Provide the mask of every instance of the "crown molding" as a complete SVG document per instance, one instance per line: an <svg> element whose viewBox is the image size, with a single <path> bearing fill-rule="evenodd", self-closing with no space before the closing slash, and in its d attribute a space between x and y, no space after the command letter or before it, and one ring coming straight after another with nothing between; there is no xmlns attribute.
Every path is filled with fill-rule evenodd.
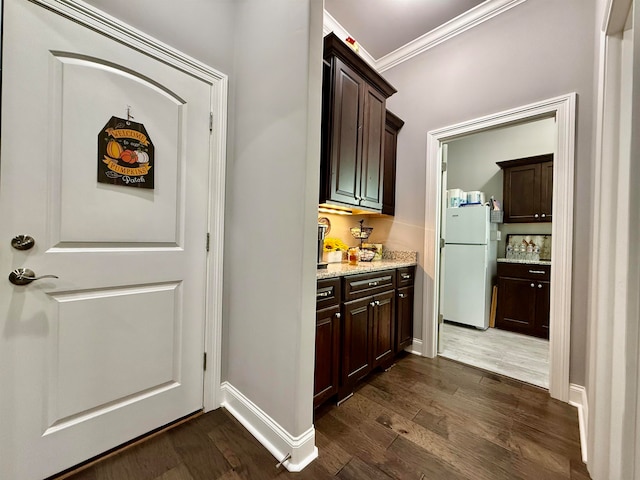
<svg viewBox="0 0 640 480"><path fill-rule="evenodd" d="M403 46L392 52L376 60L360 45L359 53L362 58L380 72L387 70L402 63L419 54L480 24L522 3L527 0L487 0L481 4ZM339 38L343 40L350 36L349 32L333 17L324 9L323 31L325 35L333 31Z"/></svg>
<svg viewBox="0 0 640 480"><path fill-rule="evenodd" d="M524 2L526 0L488 0L429 32L377 60L376 67L380 73L387 70L415 56L488 20Z"/></svg>
<svg viewBox="0 0 640 480"><path fill-rule="evenodd" d="M351 36L347 30L328 12L324 9L323 26L323 35L325 36L332 32L346 44L346 38ZM377 70L376 60L359 44L359 50L357 53L368 63L375 69Z"/></svg>

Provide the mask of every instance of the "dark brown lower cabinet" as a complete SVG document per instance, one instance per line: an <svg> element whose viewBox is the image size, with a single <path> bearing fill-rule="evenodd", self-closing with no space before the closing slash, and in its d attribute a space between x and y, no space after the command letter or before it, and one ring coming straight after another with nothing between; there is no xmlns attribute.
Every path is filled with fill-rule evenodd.
<svg viewBox="0 0 640 480"><path fill-rule="evenodd" d="M344 314L342 344L342 372L339 398L344 398L351 393L356 382L364 377L373 369L379 366L384 366L391 363L394 353L395 324L394 319L394 291L388 291L380 294L351 301L344 303Z"/></svg>
<svg viewBox="0 0 640 480"><path fill-rule="evenodd" d="M317 286L316 336L315 345L314 396L314 407L319 405L337 393L339 385L341 319L340 304L341 298L340 279L319 280Z"/></svg>
<svg viewBox="0 0 640 480"><path fill-rule="evenodd" d="M542 338L549 339L550 281L549 283L550 267L546 265L524 264L506 264L498 263L498 302L496 320L496 327L502 329Z"/></svg>
<svg viewBox="0 0 640 480"><path fill-rule="evenodd" d="M386 368L392 364L397 353L411 344L413 335L413 289L415 266L318 281L317 297L314 408L334 396L339 400L345 399L352 393L356 383L377 367Z"/></svg>
<svg viewBox="0 0 640 480"><path fill-rule="evenodd" d="M396 311L397 323L396 346L396 352L399 352L412 345L413 339L413 314L414 286L409 287L405 287L397 289Z"/></svg>

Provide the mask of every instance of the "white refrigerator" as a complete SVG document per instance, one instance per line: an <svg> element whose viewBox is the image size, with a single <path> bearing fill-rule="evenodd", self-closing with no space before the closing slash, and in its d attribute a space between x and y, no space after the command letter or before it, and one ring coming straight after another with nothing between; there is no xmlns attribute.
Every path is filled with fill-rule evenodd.
<svg viewBox="0 0 640 480"><path fill-rule="evenodd" d="M489 321L493 283L496 273L497 240L497 225L490 222L490 210L488 206L471 206L473 207L450 208L446 209L445 238L441 279L441 312L445 320L485 329L489 328Z"/></svg>

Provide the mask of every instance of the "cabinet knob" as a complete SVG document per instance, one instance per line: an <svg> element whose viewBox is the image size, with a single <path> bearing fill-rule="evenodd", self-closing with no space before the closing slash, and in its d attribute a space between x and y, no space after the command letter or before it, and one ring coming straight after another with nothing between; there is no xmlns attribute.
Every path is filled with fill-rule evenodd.
<svg viewBox="0 0 640 480"><path fill-rule="evenodd" d="M540 289L543 288L542 284L538 284L538 288Z"/></svg>
<svg viewBox="0 0 640 480"><path fill-rule="evenodd" d="M376 306L379 306L380 305L380 301L375 300L377 301L374 302Z"/></svg>
<svg viewBox="0 0 640 480"><path fill-rule="evenodd" d="M546 217L546 214L541 214L541 217L544 218Z"/></svg>
<svg viewBox="0 0 640 480"><path fill-rule="evenodd" d="M335 317L339 319L340 317L341 319L341 312L340 314L339 312L335 314Z"/></svg>
<svg viewBox="0 0 640 480"><path fill-rule="evenodd" d="M376 305L375 301L371 301L369 305L372 307L375 307Z"/></svg>
<svg viewBox="0 0 640 480"><path fill-rule="evenodd" d="M400 293L398 294L399 298L405 298L406 296L406 294L402 293Z"/></svg>
<svg viewBox="0 0 640 480"><path fill-rule="evenodd" d="M535 287L535 284L533 283L532 282L530 286L533 288Z"/></svg>
<svg viewBox="0 0 640 480"><path fill-rule="evenodd" d="M537 214L534 214L534 218L539 218L539 214L535 213Z"/></svg>

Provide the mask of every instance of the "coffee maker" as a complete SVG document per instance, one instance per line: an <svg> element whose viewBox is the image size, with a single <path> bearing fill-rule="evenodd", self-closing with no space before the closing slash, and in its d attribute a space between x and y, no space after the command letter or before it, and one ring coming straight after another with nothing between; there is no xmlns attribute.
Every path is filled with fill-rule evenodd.
<svg viewBox="0 0 640 480"><path fill-rule="evenodd" d="M317 258L317 269L323 269L327 268L328 263L323 261L324 240L327 228L327 225L318 223L318 235Z"/></svg>

